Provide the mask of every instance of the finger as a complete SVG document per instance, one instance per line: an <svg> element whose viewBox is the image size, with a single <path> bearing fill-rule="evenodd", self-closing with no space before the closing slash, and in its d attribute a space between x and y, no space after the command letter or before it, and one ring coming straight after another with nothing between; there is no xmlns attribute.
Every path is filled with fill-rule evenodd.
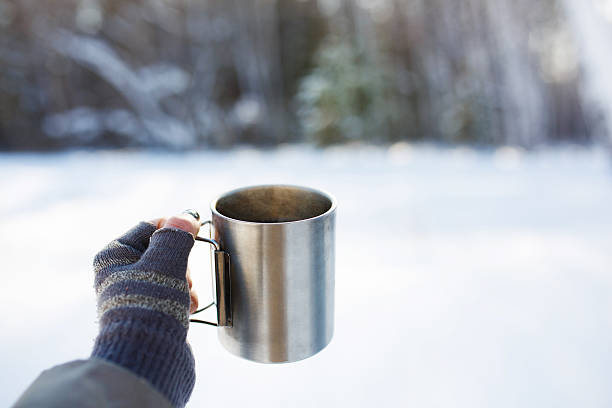
<svg viewBox="0 0 612 408"><path fill-rule="evenodd" d="M190 214L184 214L176 215L169 218L162 224L162 228L169 228L180 229L187 232L191 233L195 237L199 231L200 225L199 221L195 217Z"/></svg>
<svg viewBox="0 0 612 408"><path fill-rule="evenodd" d="M190 314L193 314L198 309L199 301L198 296L195 290L190 290Z"/></svg>
<svg viewBox="0 0 612 408"><path fill-rule="evenodd" d="M186 276L188 284L190 291L190 314L193 314L198 308L199 300L196 292L192 289L193 285L193 283L192 279L190 275L190 270L188 267L187 270Z"/></svg>
<svg viewBox="0 0 612 408"><path fill-rule="evenodd" d="M140 252L144 252L148 245L149 240L151 236L155 231L155 229L151 227L149 223L145 222L140 222L139 224L132 228L115 240L121 244L129 246Z"/></svg>
<svg viewBox="0 0 612 408"><path fill-rule="evenodd" d="M193 284L190 274L190 270L188 266L186 276L189 288L190 289L192 288Z"/></svg>

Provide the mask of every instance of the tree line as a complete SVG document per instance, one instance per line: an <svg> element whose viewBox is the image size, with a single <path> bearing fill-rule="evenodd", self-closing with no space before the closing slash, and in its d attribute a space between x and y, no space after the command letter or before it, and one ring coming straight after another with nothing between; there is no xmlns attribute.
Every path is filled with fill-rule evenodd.
<svg viewBox="0 0 612 408"><path fill-rule="evenodd" d="M353 142L385 143L428 140L446 143L513 144L529 147L556 141L591 142L601 133L601 111L585 102L581 92L580 60L562 8L557 0L378 0L374 1L332 0L45 0L1 0L0 5L0 148L4 150L50 150L76 146L99 147L155 147L181 150L199 147L227 148L238 144L273 145L303 141L319 145Z"/></svg>

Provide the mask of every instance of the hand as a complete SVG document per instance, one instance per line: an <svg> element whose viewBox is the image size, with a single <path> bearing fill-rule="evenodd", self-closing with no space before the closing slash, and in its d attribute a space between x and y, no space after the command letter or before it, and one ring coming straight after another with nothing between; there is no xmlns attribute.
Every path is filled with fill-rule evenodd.
<svg viewBox="0 0 612 408"><path fill-rule="evenodd" d="M166 219L162 218L147 222L142 222L122 236L113 241L97 254L94 260L95 287L98 298L98 312L100 324L100 331L95 343L92 357L101 358L119 365L146 379L175 406L184 406L192 392L195 381L194 359L186 339L189 322L189 314L197 309L197 297L191 289L191 283L187 271L187 260L199 227L199 221L192 215L182 214Z"/></svg>

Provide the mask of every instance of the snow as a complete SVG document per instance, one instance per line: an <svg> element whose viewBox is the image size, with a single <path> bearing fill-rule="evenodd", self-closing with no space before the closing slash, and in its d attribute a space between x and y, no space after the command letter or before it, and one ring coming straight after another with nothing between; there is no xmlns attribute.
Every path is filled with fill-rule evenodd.
<svg viewBox="0 0 612 408"><path fill-rule="evenodd" d="M220 193L239 186L269 183L294 183L324 189L338 198L335 335L330 345L315 357L288 365L263 365L242 360L226 352L217 341L214 327L192 326L188 335L197 361L197 384L189 406L257 407L370 406L459 407L609 407L612 403L612 318L612 250L612 181L609 158L603 150L566 147L528 153L508 147L490 151L399 144L391 148L349 147L318 151L303 147L284 147L268 151L245 149L177 155L129 152L76 152L56 154L0 154L0 191L0 238L5 282L0 286L2 334L0 406L10 405L43 368L88 355L97 331L91 265L94 254L107 242L139 221L193 207L206 214L209 202ZM210 294L207 247L195 248L191 270L203 305Z"/></svg>

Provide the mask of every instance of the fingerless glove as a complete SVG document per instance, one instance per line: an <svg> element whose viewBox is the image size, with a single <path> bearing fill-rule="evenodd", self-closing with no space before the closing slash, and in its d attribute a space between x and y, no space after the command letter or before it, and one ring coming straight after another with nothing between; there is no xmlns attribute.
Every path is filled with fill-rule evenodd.
<svg viewBox="0 0 612 408"><path fill-rule="evenodd" d="M194 242L193 236L185 231L166 228L158 230L151 224L142 222L119 238L113 241L97 254L94 259L95 285L100 330L95 342L92 357L101 358L124 367L147 380L176 407L183 407L190 397L195 381L194 359L186 339L189 322L190 295L186 277L187 259Z"/></svg>

